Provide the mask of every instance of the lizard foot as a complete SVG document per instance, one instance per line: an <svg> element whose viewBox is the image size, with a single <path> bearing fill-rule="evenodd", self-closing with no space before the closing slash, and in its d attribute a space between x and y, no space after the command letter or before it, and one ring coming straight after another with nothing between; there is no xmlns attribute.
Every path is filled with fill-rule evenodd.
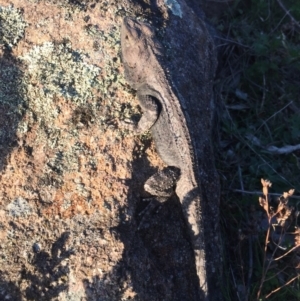
<svg viewBox="0 0 300 301"><path fill-rule="evenodd" d="M165 202L173 195L175 190L175 186L179 178L180 174L180 170L175 167L166 167L152 176L146 181L144 185L144 189L148 192L154 196L150 198L142 199L145 201L150 201L146 208L138 215L143 215L140 224L139 222L138 231L142 228L148 228L149 226L148 221L155 210L155 214L162 208L161 204Z"/></svg>

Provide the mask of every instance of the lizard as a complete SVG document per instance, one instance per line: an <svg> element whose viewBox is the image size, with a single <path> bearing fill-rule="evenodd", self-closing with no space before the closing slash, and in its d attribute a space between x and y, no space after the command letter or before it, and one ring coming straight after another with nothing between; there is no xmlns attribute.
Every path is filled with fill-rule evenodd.
<svg viewBox="0 0 300 301"><path fill-rule="evenodd" d="M144 184L145 190L160 198L160 202L164 202L171 193L170 187L175 186L175 191L181 203L189 231L194 252L196 271L199 281L199 289L203 300L210 300L210 290L207 275L207 267L203 229L203 221L201 204L202 198L200 182L200 174L197 164L197 151L192 139L192 132L189 116L186 109L186 102L178 92L170 77L163 67L164 56L162 44L156 39L154 29L148 24L125 16L121 28L121 49L126 81L136 92L143 114L138 123L133 126L136 133L142 133L150 129L158 155L168 167L157 177L153 176ZM168 177L171 173L167 188L162 187L158 188L162 178ZM168 168L171 168L174 172L170 172Z"/></svg>

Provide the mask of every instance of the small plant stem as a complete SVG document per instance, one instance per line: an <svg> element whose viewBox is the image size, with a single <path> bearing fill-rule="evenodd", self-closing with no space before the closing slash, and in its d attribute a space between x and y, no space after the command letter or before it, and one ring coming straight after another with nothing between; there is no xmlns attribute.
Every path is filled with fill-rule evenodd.
<svg viewBox="0 0 300 301"><path fill-rule="evenodd" d="M266 296L265 297L265 298L269 298L272 294L278 291L284 287L288 285L295 280L300 277L300 275L298 275L294 277L290 279L290 280L280 287L279 287L271 292Z"/></svg>
<svg viewBox="0 0 300 301"><path fill-rule="evenodd" d="M277 272L277 273L266 279L265 278L265 282L266 282L274 278L284 271L288 266L285 267L281 270Z"/></svg>
<svg viewBox="0 0 300 301"><path fill-rule="evenodd" d="M295 26L297 26L300 30L300 26L298 21L291 15L290 11L286 9L286 8L280 0L277 0L277 2L279 5L290 18Z"/></svg>
<svg viewBox="0 0 300 301"><path fill-rule="evenodd" d="M262 194L261 191L249 191L238 189L232 189L233 192L235 192L249 194L256 195L260 195ZM275 193L269 193L270 196L280 197L283 194ZM300 196L292 195L290 196L289 197L289 198L300 199Z"/></svg>
<svg viewBox="0 0 300 301"><path fill-rule="evenodd" d="M230 43L235 44L244 48L249 49L250 47L246 45L244 45L234 40L225 38L219 36L215 36L216 38L224 41L228 43Z"/></svg>
<svg viewBox="0 0 300 301"><path fill-rule="evenodd" d="M243 180L241 179L243 179L242 174L241 168L239 164L238 166L238 173L240 181L241 189L242 190L244 190Z"/></svg>
<svg viewBox="0 0 300 301"><path fill-rule="evenodd" d="M265 270L266 255L267 251L267 247L269 239L271 224L271 215L268 215L268 228L265 241L264 253L263 262L262 269L263 267L262 277L261 279L259 288L257 294L257 300L259 300L262 288L262 287L264 283L268 268L269 268L270 262ZM268 197L266 195L266 201L268 201Z"/></svg>
<svg viewBox="0 0 300 301"><path fill-rule="evenodd" d="M271 168L271 170L272 170L282 179L292 187L293 185L286 179L275 170L261 155L255 151L255 149L240 135L238 135L238 138L249 147L249 149L253 151L267 166Z"/></svg>
<svg viewBox="0 0 300 301"><path fill-rule="evenodd" d="M250 285L252 276L253 268L253 245L252 243L253 239L252 235L250 235L248 241L249 239L249 266L248 271L247 288L246 296L245 300L249 300L250 289Z"/></svg>
<svg viewBox="0 0 300 301"><path fill-rule="evenodd" d="M239 294L239 293L235 279L233 271L231 266L230 265L230 269L234 284L234 285L236 289L236 293L239 301L241 300Z"/></svg>
<svg viewBox="0 0 300 301"><path fill-rule="evenodd" d="M262 109L264 107L266 95L266 83L265 74L263 74L263 94L261 104L261 108L259 109Z"/></svg>
<svg viewBox="0 0 300 301"><path fill-rule="evenodd" d="M260 128L271 119L277 115L284 110L294 102L292 101L291 101L282 108L273 114L268 118L264 121L264 123L255 130L254 134L258 131L259 131Z"/></svg>
<svg viewBox="0 0 300 301"><path fill-rule="evenodd" d="M298 248L300 246L298 245L297 245L293 247L292 248L282 255L272 260L274 260L275 261L280 259L285 256L289 253Z"/></svg>
<svg viewBox="0 0 300 301"><path fill-rule="evenodd" d="M279 247L279 243L280 244L283 237L283 230L282 228L280 238L277 246L277 243L275 248L276 249L274 249L270 259L266 268L264 268L266 255L267 245L270 233L271 226L271 222L272 218L276 215L276 213L272 215L268 215L268 217L269 225L266 237L266 241L264 253L263 272L263 273L258 294L257 300L259 300L260 295L262 286L266 280L266 276L271 264L274 260L274 256Z"/></svg>

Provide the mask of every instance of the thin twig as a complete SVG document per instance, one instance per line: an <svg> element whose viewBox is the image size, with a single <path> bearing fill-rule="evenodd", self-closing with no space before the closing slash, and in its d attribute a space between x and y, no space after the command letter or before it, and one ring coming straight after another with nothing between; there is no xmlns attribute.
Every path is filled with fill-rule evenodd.
<svg viewBox="0 0 300 301"><path fill-rule="evenodd" d="M278 111L276 112L264 121L264 125L266 123L271 119L281 112L293 103L293 101L291 101L282 108ZM262 125L258 127L255 131L256 133L263 125L262 123Z"/></svg>
<svg viewBox="0 0 300 301"><path fill-rule="evenodd" d="M242 44L234 40L230 39L223 38L219 36L214 36L214 38L219 39L225 41L229 43L235 44L248 49L249 48L251 47Z"/></svg>
<svg viewBox="0 0 300 301"><path fill-rule="evenodd" d="M239 134L234 135L242 142L260 158L271 170L288 184L292 187L293 185L285 178L275 170L273 166L266 161L259 153L257 153L253 147ZM271 118L283 110L293 102L291 100L291 102L287 104L287 105L267 119L266 122ZM228 116L232 123L233 125L234 123L230 114L227 109L227 112Z"/></svg>
<svg viewBox="0 0 300 301"><path fill-rule="evenodd" d="M263 92L261 106L260 110L261 109L264 107L266 95L266 81L265 74L263 74Z"/></svg>
<svg viewBox="0 0 300 301"><path fill-rule="evenodd" d="M260 191L249 191L238 189L232 189L233 192L236 192L245 194L258 195L262 195L262 192ZM279 197L283 195L282 194L274 193L269 193L270 197L271 196ZM289 196L289 198L300 199L300 196L292 195L293 196Z"/></svg>
<svg viewBox="0 0 300 301"><path fill-rule="evenodd" d="M250 290L250 286L252 277L253 269L253 245L252 243L253 239L252 235L249 235L248 242L249 240L249 263L248 272L247 287L246 300L250 299L249 298Z"/></svg>
<svg viewBox="0 0 300 301"><path fill-rule="evenodd" d="M270 260L269 260L266 268L264 268L266 255L268 242L269 240L270 233L271 227L271 221L275 214L274 215L268 214L268 224L269 222L268 230L266 236L266 241L264 253L263 269L263 273L259 289L257 295L257 300L259 300L260 295L262 287L266 280L265 280L267 273L268 272L272 262L275 254L277 251L279 247L278 246L281 242L283 238L283 228L281 229L281 233L278 244L273 251L271 256ZM269 204L267 197L266 195L266 199Z"/></svg>
<svg viewBox="0 0 300 301"><path fill-rule="evenodd" d="M237 296L239 300L240 301L240 298L238 289L235 279L233 271L231 265L230 268L233 280L234 284L234 285L236 289Z"/></svg>
<svg viewBox="0 0 300 301"><path fill-rule="evenodd" d="M264 283L266 276L268 270L269 264L268 265L266 269L265 270L266 255L267 251L267 247L269 240L270 228L271 218L272 217L268 216L268 228L265 241L264 251L263 264L262 263L263 270L261 279L259 288L257 294L257 300L259 300L262 289L262 287ZM267 200L266 198L267 202L268 202L268 198ZM267 196L265 197L267 198Z"/></svg>
<svg viewBox="0 0 300 301"><path fill-rule="evenodd" d="M281 272L282 274L284 270L288 268L288 266L286 266L281 270L279 271L275 274L266 279L265 278L265 282L266 282L274 278L280 274Z"/></svg>
<svg viewBox="0 0 300 301"><path fill-rule="evenodd" d="M271 142L272 141L274 140L273 137L272 133L267 123L263 120L262 121L263 125L264 124L267 131L269 134Z"/></svg>
<svg viewBox="0 0 300 301"><path fill-rule="evenodd" d="M285 14L279 22L275 27L269 34L270 35L274 33L278 28L281 24L283 20L284 20L287 15L287 13L285 13Z"/></svg>
<svg viewBox="0 0 300 301"><path fill-rule="evenodd" d="M274 154L287 154L296 151L300 149L300 144L296 144L298 145L286 145L282 147L270 146L269 146L265 148L266 150L267 151Z"/></svg>
<svg viewBox="0 0 300 301"><path fill-rule="evenodd" d="M297 245L293 247L288 251L282 255L272 260L274 260L275 261L280 259L285 256L289 253L298 248L300 246L298 245Z"/></svg>
<svg viewBox="0 0 300 301"><path fill-rule="evenodd" d="M285 284L269 293L266 297L265 295L265 298L269 298L272 294L278 291L284 287L288 285L295 280L300 277L300 275L298 275L292 278L287 282Z"/></svg>
<svg viewBox="0 0 300 301"><path fill-rule="evenodd" d="M282 0L277 0L277 2L279 5L290 18L292 20L293 24L297 26L300 30L300 26L299 23L292 15L289 10L286 9L286 8L281 1Z"/></svg>
<svg viewBox="0 0 300 301"><path fill-rule="evenodd" d="M244 190L244 186L243 182L242 173L240 165L238 165L238 173L240 181L241 188L242 192Z"/></svg>

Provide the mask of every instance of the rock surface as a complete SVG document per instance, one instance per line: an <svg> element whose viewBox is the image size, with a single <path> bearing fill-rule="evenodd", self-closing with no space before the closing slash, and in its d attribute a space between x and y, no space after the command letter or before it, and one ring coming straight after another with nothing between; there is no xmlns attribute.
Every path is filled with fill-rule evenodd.
<svg viewBox="0 0 300 301"><path fill-rule="evenodd" d="M173 24L180 15L180 1L158 1L152 5L139 1L117 1L27 0L0 0L0 237L0 300L108 300L192 300L194 295L195 274L193 256L179 202L175 197L167 202L163 207L149 222L149 226L138 232L137 225L141 218L138 213L146 206L140 199L148 195L143 191L143 182L158 169L163 168L163 163L157 155L149 133L136 138L122 129L119 121L129 119L137 120L141 113L133 92L124 80L120 52L120 24L125 15L144 17L156 15L152 22L170 19ZM210 116L206 123L203 133L210 133ZM163 31L163 22L158 24ZM165 42L173 43L169 37ZM210 160L212 154L206 154Z"/></svg>

